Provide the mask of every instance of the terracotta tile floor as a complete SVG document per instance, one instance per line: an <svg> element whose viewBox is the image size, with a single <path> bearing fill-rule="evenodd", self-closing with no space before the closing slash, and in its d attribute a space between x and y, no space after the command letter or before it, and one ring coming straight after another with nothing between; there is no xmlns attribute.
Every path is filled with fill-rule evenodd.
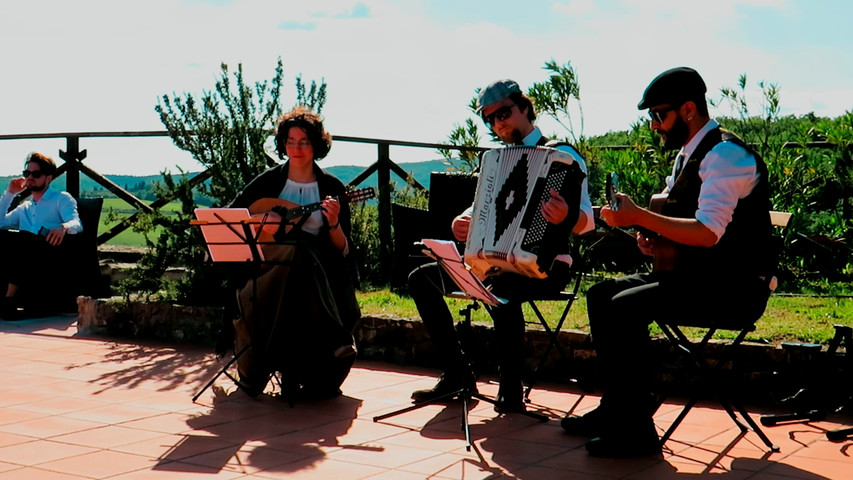
<svg viewBox="0 0 853 480"><path fill-rule="evenodd" d="M485 402L474 403L469 412L474 448L467 452L461 425L461 405L431 406L375 422L372 417L407 406L410 391L434 384L436 371L359 361L344 385L344 397L290 407L275 397L248 398L223 377L194 404L190 398L224 364L205 348L119 340L77 334L73 317L55 317L0 324L0 480L105 479L374 479L623 479L843 479L853 478L853 440L829 443L823 432L853 422L853 417L831 417L829 421L791 424L764 429L782 453L769 453L753 432L742 435L722 410L709 404L696 407L666 445L662 457L615 460L589 458L583 447L584 439L562 433L558 420L578 399L577 414L594 407L598 399L560 386L544 386L533 391L533 407L552 418L546 424L519 415L497 416ZM678 403L665 403L655 417L658 428L669 426L681 407ZM481 393L495 394L496 386L481 382Z"/></svg>

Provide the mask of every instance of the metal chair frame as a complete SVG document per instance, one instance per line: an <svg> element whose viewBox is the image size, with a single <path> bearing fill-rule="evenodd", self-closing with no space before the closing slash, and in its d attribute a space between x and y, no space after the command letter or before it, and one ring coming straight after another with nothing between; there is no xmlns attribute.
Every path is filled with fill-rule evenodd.
<svg viewBox="0 0 853 480"><path fill-rule="evenodd" d="M701 341L694 343L681 331L681 326L697 326L695 325L678 325L673 322L658 320L656 322L675 349L689 359L692 369L701 379L700 384L708 386L714 384L711 380L729 360L733 360L734 353L744 340L747 334L755 330L754 322L741 327L714 325L697 327L707 329ZM748 413L741 402L723 388L717 388L713 390L718 402L744 434L750 430L754 431L769 449L774 452L780 451L779 447L771 442L770 440ZM727 345L723 353L714 365L710 364L705 355L709 342L715 333L720 330L738 331L737 337ZM665 444L693 407L699 402L700 394L695 390L675 420L660 438L661 445Z"/></svg>

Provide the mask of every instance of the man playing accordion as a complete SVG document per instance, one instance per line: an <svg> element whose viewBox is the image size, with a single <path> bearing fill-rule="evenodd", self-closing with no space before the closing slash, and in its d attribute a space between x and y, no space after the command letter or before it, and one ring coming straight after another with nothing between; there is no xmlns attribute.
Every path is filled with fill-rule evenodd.
<svg viewBox="0 0 853 480"><path fill-rule="evenodd" d="M524 320L520 304L534 292L559 291L568 283L569 267L558 255L544 279L536 279L512 273L504 273L490 277L486 280L495 295L507 299L509 303L489 309L494 322L496 350L499 356L500 387L494 410L500 413L518 412L524 410L521 370L523 350ZM412 392L412 399L416 402L430 401L460 389L465 385L475 391L475 379L469 361L463 351L455 330L453 317L443 297L448 292L443 288L455 289L454 283L437 263L430 263L415 269L409 276L409 290L442 363L443 374L434 388ZM506 146L543 146L549 141L533 123L536 117L532 101L524 95L516 82L504 79L493 82L479 92L477 112ZM579 199L568 202L555 190L550 190L550 198L542 205L542 215L547 222L557 225L574 217L570 204L580 206L577 220L570 230L575 233L583 233L594 228L592 208L586 181L584 177ZM457 241L465 241L468 236L473 206L452 220L452 231ZM582 157L569 145L561 145L556 148L570 155L586 175L587 169ZM564 253L570 248L566 243Z"/></svg>

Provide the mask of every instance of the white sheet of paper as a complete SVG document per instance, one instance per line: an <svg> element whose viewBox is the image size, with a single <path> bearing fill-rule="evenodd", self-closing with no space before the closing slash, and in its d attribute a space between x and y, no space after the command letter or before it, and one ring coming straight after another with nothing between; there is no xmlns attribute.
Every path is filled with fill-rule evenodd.
<svg viewBox="0 0 853 480"><path fill-rule="evenodd" d="M204 238L210 252L211 258L214 262L244 262L253 260L252 252L244 237L243 222L250 219L249 209L244 208L199 208L194 210L197 219L210 224L200 226ZM258 247L259 260L264 260L262 251ZM256 227L252 224L251 232L256 235Z"/></svg>
<svg viewBox="0 0 853 480"><path fill-rule="evenodd" d="M491 306L506 304L507 300L497 297L468 269L459 253L455 243L447 240L423 239L422 241L428 250L426 253L437 260L458 286L466 294Z"/></svg>

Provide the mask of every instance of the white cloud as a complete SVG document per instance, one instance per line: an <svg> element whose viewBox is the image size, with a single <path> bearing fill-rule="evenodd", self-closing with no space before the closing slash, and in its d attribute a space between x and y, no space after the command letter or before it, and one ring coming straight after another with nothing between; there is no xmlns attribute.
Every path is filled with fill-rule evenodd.
<svg viewBox="0 0 853 480"><path fill-rule="evenodd" d="M248 82L272 78L276 57L283 58L286 77L285 102L295 97L293 78L301 73L306 81L325 79L330 86L325 115L332 134L428 142L441 141L453 125L469 116L467 104L477 88L497 78L510 77L525 86L544 79L543 63L551 57L561 63L570 61L579 73L587 136L626 128L642 114L635 107L647 83L662 70L678 65L691 65L701 72L713 97L723 85L734 85L740 73L748 73L751 85L761 79L781 84L784 111L836 115L851 108L851 43L824 47L764 49L747 44L741 28L766 18L755 13L808 14L809 10L793 0L719 0L713 3L660 0L533 0L519 11L515 2L489 1L490 8L526 15L548 15L542 29L531 33L514 22L490 23L479 14L477 2L451 4L432 18L426 3L391 0L333 0L290 2L256 0L182 3L166 0L139 2L37 0L16 3L14 14L0 16L0 38L5 75L0 90L0 133L150 130L163 128L153 109L160 94L210 90L219 74L219 62L242 63ZM93 166L107 174L144 165L149 174L186 159L184 154L158 147L149 155L136 142L119 147L83 140ZM368 163L376 159L374 146L350 146L339 141L325 164ZM16 172L30 142L0 142L0 155L17 145L0 167ZM400 148L391 150L395 160L435 158L436 152ZM803 36L820 21L802 22ZM559 130L543 121L547 130Z"/></svg>
<svg viewBox="0 0 853 480"><path fill-rule="evenodd" d="M568 0L564 2L557 2L553 5L553 9L555 12L571 16L582 16L597 13L600 11L594 0Z"/></svg>

